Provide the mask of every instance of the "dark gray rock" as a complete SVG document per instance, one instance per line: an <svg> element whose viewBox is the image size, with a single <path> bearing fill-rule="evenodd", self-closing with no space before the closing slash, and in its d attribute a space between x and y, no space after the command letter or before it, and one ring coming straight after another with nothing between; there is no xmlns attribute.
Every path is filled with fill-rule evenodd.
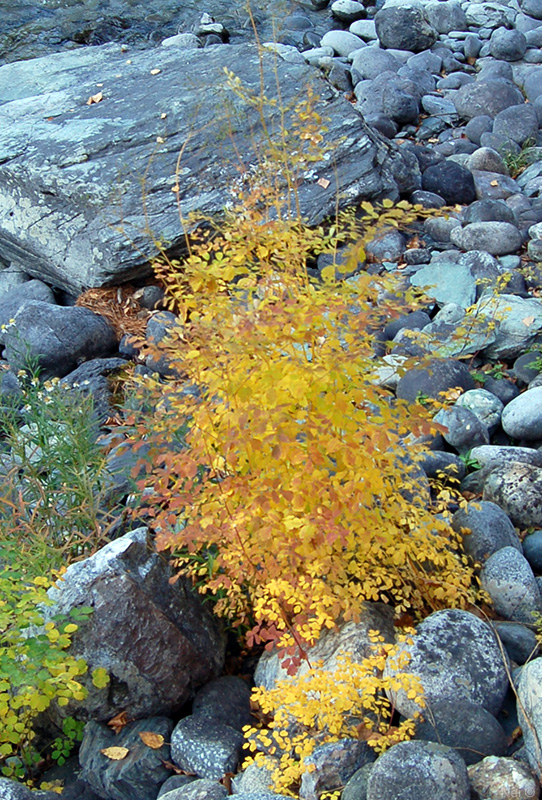
<svg viewBox="0 0 542 800"><path fill-rule="evenodd" d="M470 800L470 790L465 762L453 749L438 744L412 740L394 745L378 759L368 779L367 800L429 800Z"/></svg>
<svg viewBox="0 0 542 800"><path fill-rule="evenodd" d="M92 606L94 612L73 638L71 650L74 656L84 658L89 666L89 674L97 667L106 668L111 681L106 690L95 689L88 675L81 678L89 691L85 700L61 708L62 715L71 714L80 719L108 720L121 711L126 711L130 718L175 712L191 697L196 689L217 675L223 666L224 641L217 623L204 611L200 600L182 578L170 585L171 569L162 558L148 549L146 528L140 528L115 540L87 559L69 566L61 583L48 591L53 604L48 610L51 616L82 606Z"/></svg>
<svg viewBox="0 0 542 800"><path fill-rule="evenodd" d="M489 221L500 221L509 223L515 225L517 221L514 211L501 200L495 200L488 198L473 202L466 210L462 218L466 224Z"/></svg>
<svg viewBox="0 0 542 800"><path fill-rule="evenodd" d="M374 765L372 764L368 764L356 771L345 785L341 795L341 800L366 800L367 796L367 791L368 779Z"/></svg>
<svg viewBox="0 0 542 800"><path fill-rule="evenodd" d="M116 357L93 359L82 364L63 378L60 383L83 396L91 395L93 410L99 424L103 424L108 417L113 414L112 401L112 395L109 377L127 367L128 363L125 359Z"/></svg>
<svg viewBox="0 0 542 800"><path fill-rule="evenodd" d="M194 773L200 777L211 779L220 779L228 772L235 772L241 759L244 737L241 732L224 723L215 721L203 715L193 715L184 718L176 725L171 736L171 753L173 762L182 769Z"/></svg>
<svg viewBox="0 0 542 800"><path fill-rule="evenodd" d="M434 612L419 624L412 644L400 644L400 652L410 655L409 665L401 670L418 676L423 686L426 702L431 706L435 701L462 699L477 703L495 716L500 710L508 687L508 678L500 649L490 626L469 612L454 609ZM396 708L402 715L409 716L417 710L417 704L408 698L405 691L399 690L391 693ZM383 674L391 676L399 670L388 663Z"/></svg>
<svg viewBox="0 0 542 800"><path fill-rule="evenodd" d="M27 281L19 286L15 287L4 293L0 297L0 326L11 327L12 325L11 321L23 305L31 301L36 301L53 305L57 304L51 288L41 281L36 279ZM5 338L5 331L0 327L0 343L4 344Z"/></svg>
<svg viewBox="0 0 542 800"><path fill-rule="evenodd" d="M504 27L494 29L490 39L490 53L496 59L511 62L520 60L526 52L527 44L524 34L519 31L514 29L510 30Z"/></svg>
<svg viewBox="0 0 542 800"><path fill-rule="evenodd" d="M382 47L415 52L419 52L428 49L437 40L437 32L426 20L422 8L416 5L402 5L400 6L389 6L378 11L374 19L377 33Z"/></svg>
<svg viewBox="0 0 542 800"><path fill-rule="evenodd" d="M424 721L416 725L416 739L434 742L453 748L463 759L467 765L475 763L489 755L504 755L507 748L507 737L502 727L495 717L479 704L463 699L458 698L451 700L442 700L434 702L423 711Z"/></svg>
<svg viewBox="0 0 542 800"><path fill-rule="evenodd" d="M438 164L434 165L425 170L422 177L422 186L424 190L436 193L444 198L447 204L467 204L473 202L476 198L473 176L469 170L454 161L446 160Z"/></svg>
<svg viewBox="0 0 542 800"><path fill-rule="evenodd" d="M540 366L541 356L540 352L532 351L534 352L525 353L519 356L514 362L512 369L512 373L522 387L528 384L538 376L541 371Z"/></svg>
<svg viewBox="0 0 542 800"><path fill-rule="evenodd" d="M352 58L352 69L355 77L354 84L360 80L373 79L386 71L397 72L402 64L391 54L384 50L374 47L370 47L355 52Z"/></svg>
<svg viewBox="0 0 542 800"><path fill-rule="evenodd" d="M487 390L492 392L496 396L506 405L519 394L519 389L515 383L505 378L498 379L490 377L485 380L484 386Z"/></svg>
<svg viewBox="0 0 542 800"><path fill-rule="evenodd" d="M521 665L532 659L537 653L539 645L534 631L525 625L515 622L496 621L492 623L511 661Z"/></svg>
<svg viewBox="0 0 542 800"><path fill-rule="evenodd" d="M149 258L157 253L153 235L175 247L185 241L177 199L184 216L191 210L207 214L220 213L239 174L238 153L257 164L259 158L253 149L263 136L257 109L228 90L224 68L232 70L250 91L260 92L259 57L257 46L233 45L186 51L171 47L131 53L129 59L118 45L107 45L6 65L0 71L0 257L57 286L79 293L82 288L124 281L149 272ZM312 82L326 120L325 142L334 143L334 158L322 165L296 189L302 215L313 224L334 210L337 194L352 200L400 193L394 175L403 183L412 168L391 144L368 127L348 102L305 63L287 63L266 50L261 54L265 92L271 101L263 106L268 131L279 125L280 109L272 103L279 82L283 108L289 109ZM87 106L88 98L97 94L96 79L103 83L101 101ZM141 197L141 176L145 176L145 205ZM180 174L176 175L177 158L182 147ZM291 126L290 112L286 111L285 130ZM331 181L326 189L317 181L322 178ZM179 198L171 189L179 184Z"/></svg>
<svg viewBox="0 0 542 800"><path fill-rule="evenodd" d="M394 73L388 71L372 79L361 82L356 85L354 92L358 101L357 108L363 113L382 113L401 126L417 119L419 112L419 101L411 81L400 77ZM411 188L418 188L419 185Z"/></svg>
<svg viewBox="0 0 542 800"><path fill-rule="evenodd" d="M73 371L80 362L108 355L116 349L117 341L116 333L106 319L83 307L63 307L33 300L24 304L16 314L13 323L4 333L5 357L13 370L17 370L28 365L29 361L37 361L42 378L62 377Z"/></svg>
<svg viewBox="0 0 542 800"><path fill-rule="evenodd" d="M504 547L512 547L521 553L521 543L512 523L503 510L496 503L479 501L468 503L466 508L460 509L454 513L452 520L452 528L459 533L464 533L463 540L463 547L466 553L476 562L482 563L491 555Z"/></svg>
<svg viewBox="0 0 542 800"><path fill-rule="evenodd" d="M493 133L497 135L503 135L520 145L520 146L529 141L536 141L539 126L538 119L535 109L532 105L523 103L523 104L512 106L498 113L495 118L493 128Z"/></svg>
<svg viewBox="0 0 542 800"><path fill-rule="evenodd" d="M425 367L415 367L407 370L398 383L396 393L399 398L413 402L421 395L437 399L440 393L454 387L459 387L466 390L475 388L474 381L466 365L461 362L450 359L434 359Z"/></svg>
<svg viewBox="0 0 542 800"><path fill-rule="evenodd" d="M445 34L451 31L467 31L467 26L466 15L462 8L460 3L453 0L446 2L439 2L439 0L432 0L424 6L424 13L430 24L436 29L439 34Z"/></svg>
<svg viewBox="0 0 542 800"><path fill-rule="evenodd" d="M252 720L250 701L251 690L249 686L242 678L228 674L210 682L200 689L195 696L192 707L192 714L196 716L225 724L242 732L243 726L250 724Z"/></svg>
<svg viewBox="0 0 542 800"><path fill-rule="evenodd" d="M523 552L534 572L538 574L542 574L542 530L537 530L526 536L522 543Z"/></svg>
<svg viewBox="0 0 542 800"><path fill-rule="evenodd" d="M441 481L445 476L455 481L460 481L466 476L466 469L464 461L460 458L452 453L438 450L432 450L423 453L422 457L418 463L429 479L433 479L437 478Z"/></svg>
<svg viewBox="0 0 542 800"><path fill-rule="evenodd" d="M171 774L162 762L170 760L170 736L173 729L173 722L165 717L154 717L129 723L116 735L114 731L106 725L92 721L87 723L79 753L79 758L82 770L82 777L98 795L106 800L133 800L134 796L141 800L155 800L160 786ZM155 749L146 745L139 734L147 732L162 736L164 743L161 747ZM127 748L128 754L120 760L112 760L100 751L113 746Z"/></svg>
<svg viewBox="0 0 542 800"><path fill-rule="evenodd" d="M343 787L356 771L375 760L375 753L366 743L357 739L340 739L339 741L318 746L306 760L307 766L315 765L311 771L307 770L302 775L299 796L302 800L319 800L323 792L330 792L335 791Z"/></svg>
<svg viewBox="0 0 542 800"><path fill-rule="evenodd" d="M509 82L501 78L493 78L481 81L480 76L476 82L464 85L452 97L458 114L467 120L480 115L486 115L493 118L504 109L522 103L523 97L519 89Z"/></svg>
<svg viewBox="0 0 542 800"><path fill-rule="evenodd" d="M484 564L480 574L481 584L490 596L497 613L506 620L529 624L533 624L536 620L534 615L542 613L542 600L536 580L529 563L520 551L513 547L504 547L491 555Z"/></svg>
<svg viewBox="0 0 542 800"><path fill-rule="evenodd" d="M493 121L491 117L485 114L481 114L471 118L465 127L464 130L465 135L475 144L480 145L480 139L483 134L492 130L493 125Z"/></svg>
<svg viewBox="0 0 542 800"><path fill-rule="evenodd" d="M489 434L487 426L468 408L463 408L459 406L454 406L449 409L442 409L434 416L434 421L446 427L443 437L447 443L461 454L466 454L474 447L485 444L489 444Z"/></svg>
<svg viewBox="0 0 542 800"><path fill-rule="evenodd" d="M542 468L519 462L512 461L495 467L488 477L484 487L483 498L498 504L510 518L512 522L520 528L538 527L542 526Z"/></svg>
<svg viewBox="0 0 542 800"><path fill-rule="evenodd" d="M334 0L331 5L331 11L334 17L344 23L349 24L366 16L366 11L363 5L355 0Z"/></svg>

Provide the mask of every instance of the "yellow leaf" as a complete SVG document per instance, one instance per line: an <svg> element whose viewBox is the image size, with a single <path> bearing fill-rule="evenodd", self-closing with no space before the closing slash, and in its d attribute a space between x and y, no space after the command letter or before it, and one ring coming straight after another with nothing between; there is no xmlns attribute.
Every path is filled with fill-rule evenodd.
<svg viewBox="0 0 542 800"><path fill-rule="evenodd" d="M490 180L490 185L493 186L497 186L499 185L497 180L492 180L491 182Z"/></svg>
<svg viewBox="0 0 542 800"><path fill-rule="evenodd" d="M330 184L329 180L324 178L320 178L319 180L318 178L317 184L323 188L326 189L328 188Z"/></svg>
<svg viewBox="0 0 542 800"><path fill-rule="evenodd" d="M535 321L535 317L533 316L530 316L523 318L522 322L527 326L529 326Z"/></svg>
<svg viewBox="0 0 542 800"><path fill-rule="evenodd" d="M89 97L86 103L88 105L96 104L102 101L103 99L103 93L101 92L96 93L96 94Z"/></svg>
<svg viewBox="0 0 542 800"><path fill-rule="evenodd" d="M160 73L161 71L160 69L156 68L155 68L150 71L151 76L152 75L156 75Z"/></svg>
<svg viewBox="0 0 542 800"><path fill-rule="evenodd" d="M124 759L128 754L130 752L128 748L117 746L113 746L100 750L100 752L109 759L114 761L118 761Z"/></svg>
<svg viewBox="0 0 542 800"><path fill-rule="evenodd" d="M145 745L152 749L159 749L163 745L165 741L163 736L157 733L144 731L139 733L141 739Z"/></svg>

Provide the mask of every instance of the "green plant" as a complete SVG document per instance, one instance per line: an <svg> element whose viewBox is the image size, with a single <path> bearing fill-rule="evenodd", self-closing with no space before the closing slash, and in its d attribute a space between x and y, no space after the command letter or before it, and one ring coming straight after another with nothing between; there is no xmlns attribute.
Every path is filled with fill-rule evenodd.
<svg viewBox="0 0 542 800"><path fill-rule="evenodd" d="M40 757L33 746L35 735L32 722L55 701L60 706L66 705L70 699L83 699L86 691L77 679L87 671L86 663L65 653L80 622L91 610L83 609L70 620L47 620L43 610L49 603L46 591L48 581L44 578L35 577L29 580L23 571L10 566L1 568L0 576L0 762L4 775L22 778L31 777L33 768Z"/></svg>
<svg viewBox="0 0 542 800"><path fill-rule="evenodd" d="M519 153L515 153L508 149L504 148L501 152L502 157L511 177L515 178L537 159L537 150L535 140L531 138L525 141L522 146Z"/></svg>
<svg viewBox="0 0 542 800"><path fill-rule="evenodd" d="M84 723L71 717L68 717L63 720L62 727L62 736L57 737L52 743L51 748L51 757L59 766L63 765L72 752L78 742L82 741L83 735Z"/></svg>
<svg viewBox="0 0 542 800"><path fill-rule="evenodd" d="M0 436L3 441L4 452L1 457L2 485L0 492L0 555L5 561L26 562L27 570L33 569L33 575L46 574L52 569L94 551L106 541L109 519L104 500L108 485L105 453L97 441L97 424L93 410L92 396L55 380L40 383L36 372L30 369L19 373L22 393L10 407L3 408L0 417Z"/></svg>

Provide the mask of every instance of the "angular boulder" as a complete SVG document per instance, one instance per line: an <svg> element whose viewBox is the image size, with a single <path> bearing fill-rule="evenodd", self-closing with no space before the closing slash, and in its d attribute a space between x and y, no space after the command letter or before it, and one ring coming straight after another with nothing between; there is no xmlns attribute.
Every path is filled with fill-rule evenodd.
<svg viewBox="0 0 542 800"><path fill-rule="evenodd" d="M337 197L342 205L361 198L398 197L400 192L415 188L419 176L418 165L368 126L348 101L320 76L318 70L303 63L287 63L275 54L244 43L201 49L158 48L127 54L119 45L108 44L1 66L0 71L0 259L24 266L25 271L71 292L129 280L149 272L149 259L157 254L158 239L173 249L184 244L184 233L195 224L186 220L189 212L218 215L262 160L266 135L275 142L284 130L293 148L304 141L296 134L295 109L313 87L316 110L322 117L322 151L329 146L332 152L318 163L307 162L299 167L296 190L302 216L313 224L334 211ZM266 99L261 109L245 93L260 95L260 65ZM241 92L233 92L224 70L230 70L241 82Z"/></svg>
<svg viewBox="0 0 542 800"><path fill-rule="evenodd" d="M199 599L182 579L171 585L169 565L147 546L147 528L139 528L115 540L87 559L70 565L59 583L48 591L54 604L46 610L49 615L68 614L73 608L90 607L94 610L73 637L70 653L86 660L90 671L82 680L88 690L86 700L61 708L62 715L71 714L80 719L107 721L123 710L132 719L174 713L194 694L195 689L217 676L222 669L225 648L223 635L215 620L204 610ZM105 668L110 678L110 684L101 690L94 687L90 678L92 671L97 667Z"/></svg>

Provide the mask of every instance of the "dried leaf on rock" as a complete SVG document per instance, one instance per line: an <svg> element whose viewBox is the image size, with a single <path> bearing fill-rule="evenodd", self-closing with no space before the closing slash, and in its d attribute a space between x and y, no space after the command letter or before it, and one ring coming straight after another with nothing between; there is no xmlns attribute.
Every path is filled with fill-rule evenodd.
<svg viewBox="0 0 542 800"><path fill-rule="evenodd" d="M163 745L165 740L163 736L153 732L145 731L138 734L145 745L152 749L159 749Z"/></svg>
<svg viewBox="0 0 542 800"><path fill-rule="evenodd" d="M130 752L128 748L117 746L113 746L100 750L100 752L109 759L114 761L118 761L124 759L128 754Z"/></svg>

